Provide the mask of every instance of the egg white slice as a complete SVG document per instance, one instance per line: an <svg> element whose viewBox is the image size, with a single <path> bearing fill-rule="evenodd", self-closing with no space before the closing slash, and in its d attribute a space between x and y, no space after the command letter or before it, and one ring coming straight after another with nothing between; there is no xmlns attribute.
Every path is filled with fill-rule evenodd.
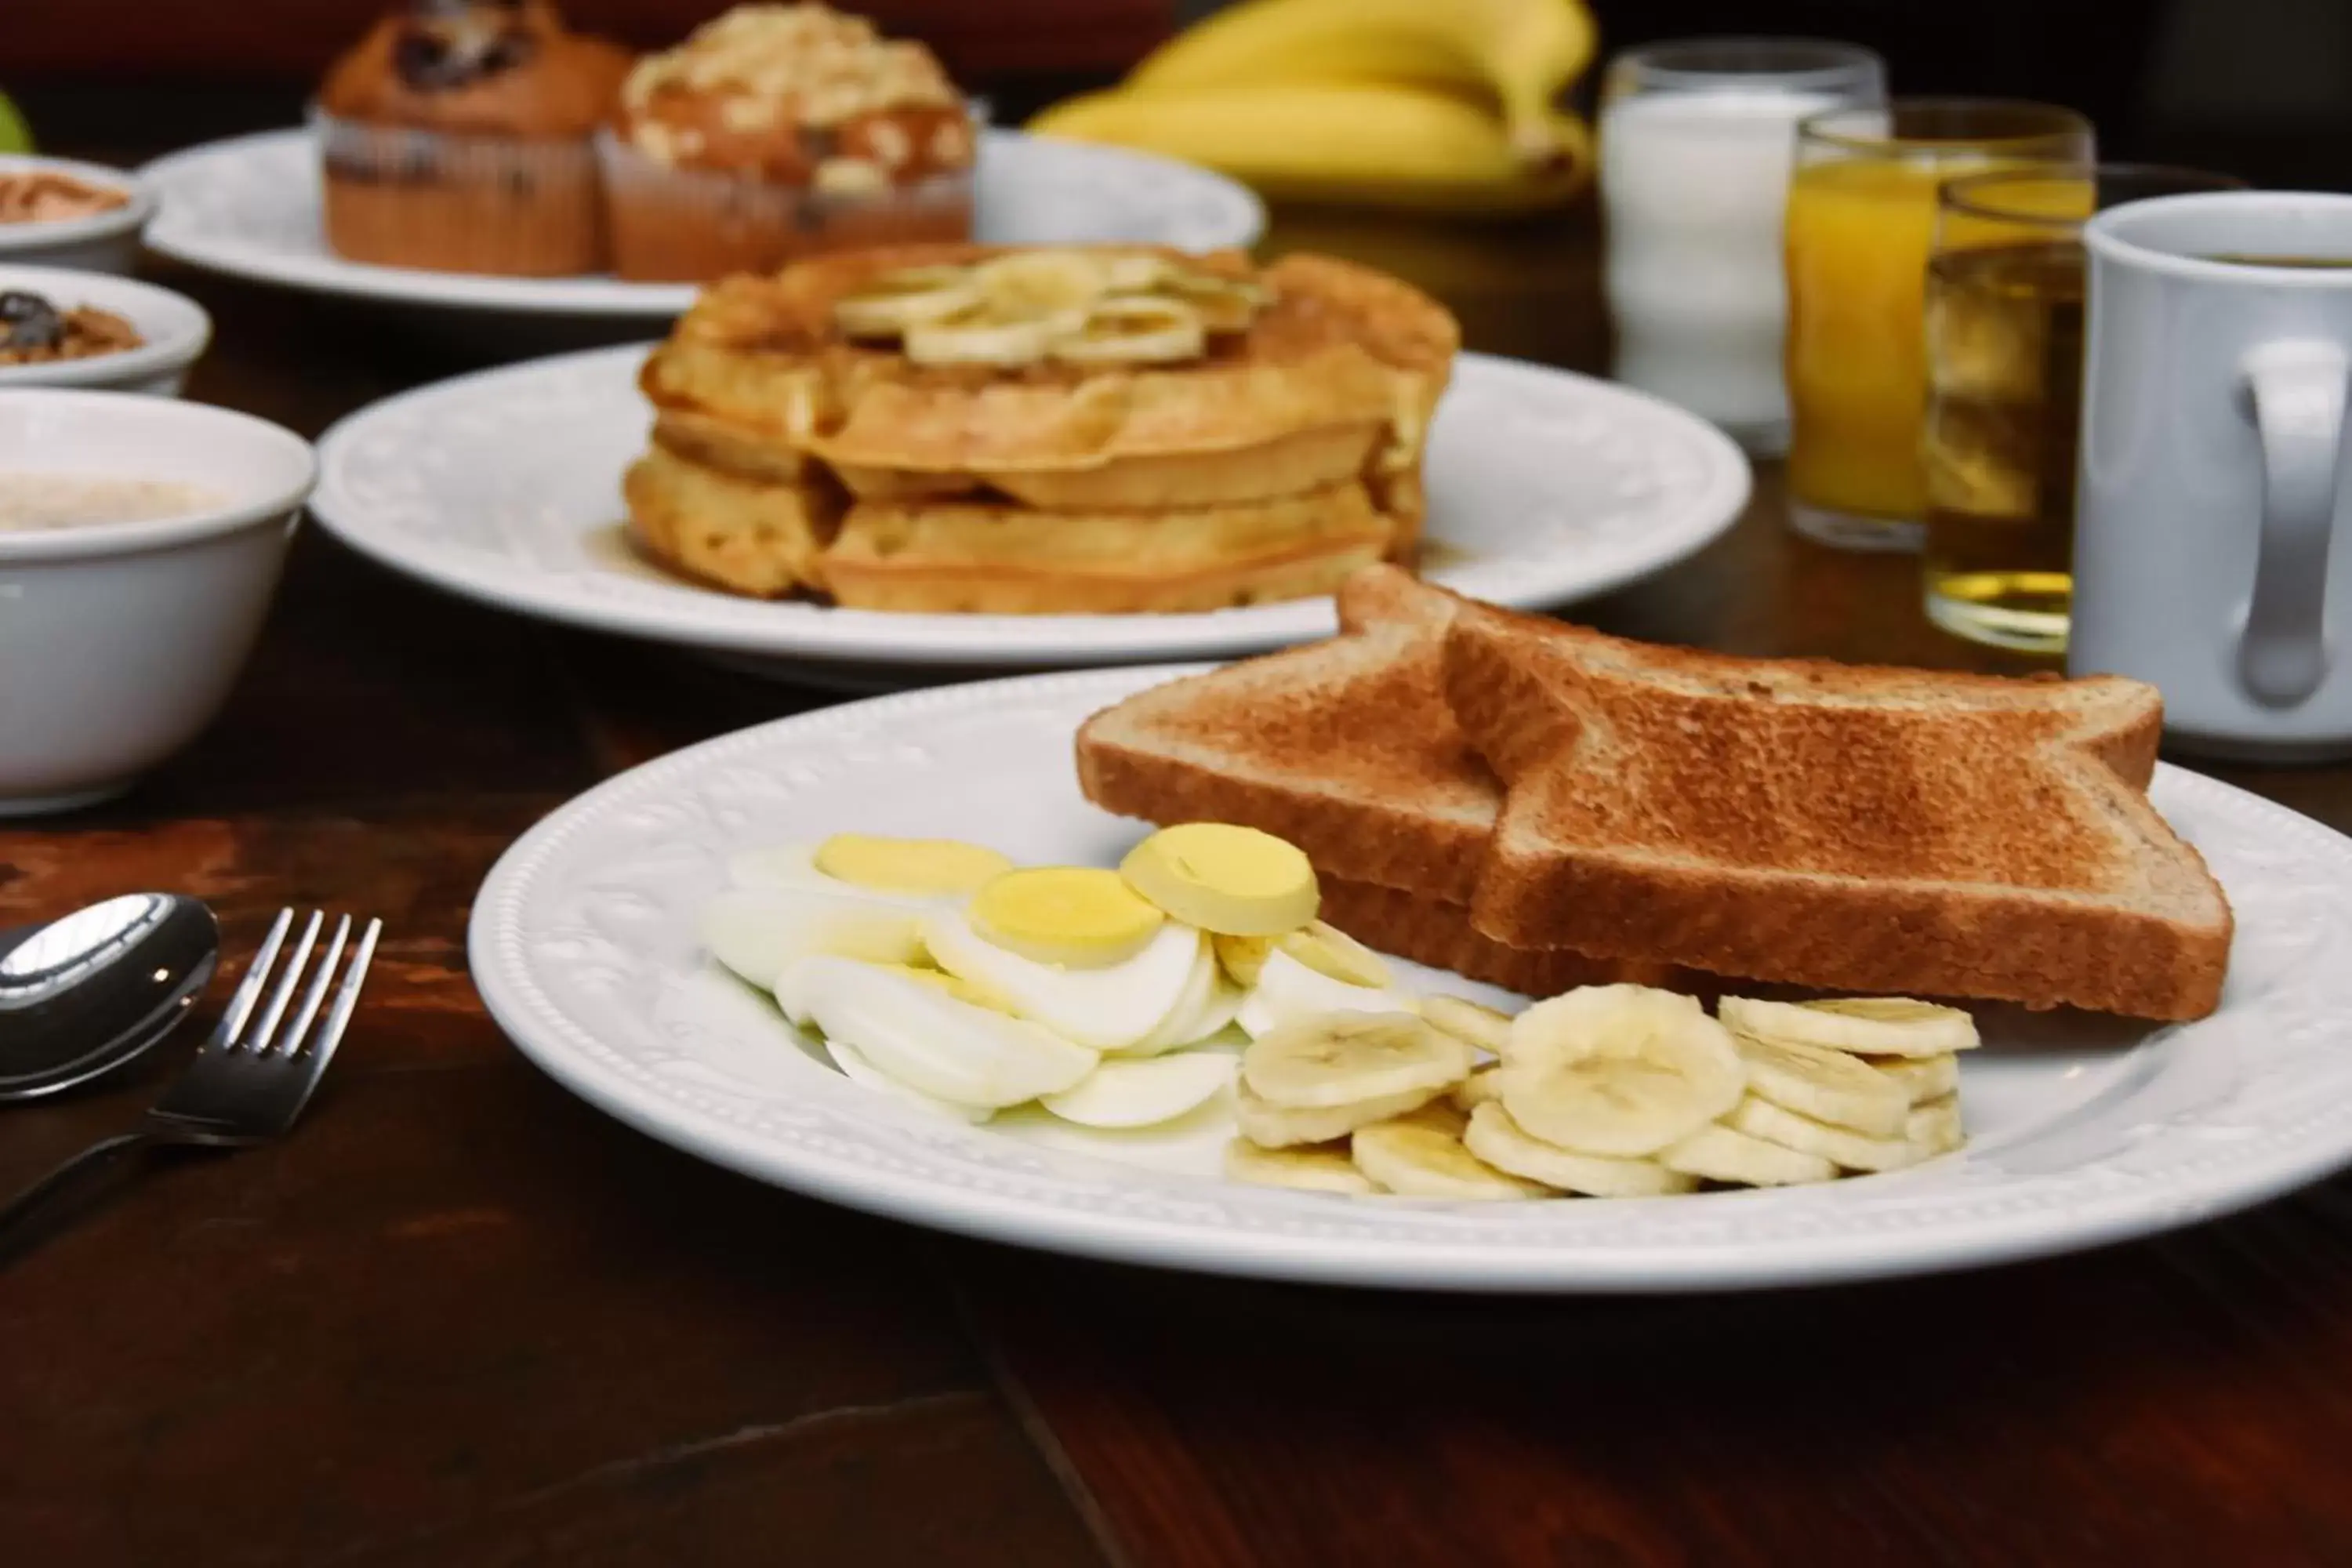
<svg viewBox="0 0 2352 1568"><path fill-rule="evenodd" d="M807 955L826 954L884 963L919 963L922 953L916 914L856 896L803 889L733 889L721 893L703 910L699 928L704 945L720 963L752 984L769 989L790 963Z"/></svg>
<svg viewBox="0 0 2352 1568"><path fill-rule="evenodd" d="M1107 1058L1092 1074L1070 1089L1041 1097L1040 1103L1056 1117L1081 1125L1102 1128L1138 1128L1171 1121L1203 1104L1232 1082L1239 1063L1234 1057L1217 1052L1180 1052L1150 1058Z"/></svg>
<svg viewBox="0 0 2352 1568"><path fill-rule="evenodd" d="M1147 1038L1170 1019L1185 998L1208 943L1198 929L1166 921L1140 951L1120 963L1097 968L1068 968L1040 963L998 946L979 934L961 910L947 910L925 916L919 931L931 958L941 969L1003 996L1016 1013L1069 1041L1097 1050L1121 1050Z"/></svg>
<svg viewBox="0 0 2352 1568"><path fill-rule="evenodd" d="M1235 1022L1254 1039L1285 1023L1299 1017L1333 1013L1418 1013L1418 1004L1412 996L1392 987L1359 986L1328 976L1277 949L1268 955L1255 985L1235 1012Z"/></svg>
<svg viewBox="0 0 2352 1568"><path fill-rule="evenodd" d="M844 1077L862 1088L907 1101L968 1124L986 1121L993 1112L989 1108L961 1105L919 1091L877 1068L861 1052L843 1040L827 1038L824 1043L827 1053Z"/></svg>
<svg viewBox="0 0 2352 1568"><path fill-rule="evenodd" d="M1237 992L1227 1006L1219 966L1211 945L1204 942L1181 996L1168 1016L1150 1034L1129 1047L1120 1047L1118 1054L1136 1057L1152 1056L1184 1047L1212 1032L1230 1019L1232 1007L1239 1005Z"/></svg>
<svg viewBox="0 0 2352 1568"><path fill-rule="evenodd" d="M966 1003L925 982L853 960L827 955L800 959L779 977L775 994L788 1015L855 1048L875 1067L917 1090L957 1104L992 1109L1009 1106L1073 1087L1096 1068L1097 1055L1033 1023Z"/></svg>

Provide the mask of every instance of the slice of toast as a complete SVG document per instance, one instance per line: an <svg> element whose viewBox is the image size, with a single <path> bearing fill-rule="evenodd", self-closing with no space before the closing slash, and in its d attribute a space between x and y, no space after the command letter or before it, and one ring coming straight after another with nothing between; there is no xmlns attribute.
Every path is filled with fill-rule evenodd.
<svg viewBox="0 0 2352 1568"><path fill-rule="evenodd" d="M1150 689L1091 717L1079 731L1076 752L1080 783L1088 798L1109 811L1160 823L1213 820L1253 826L1297 843L1324 876L1412 892L1456 906L1468 904L1501 801L1501 785L1467 746L1442 692L1446 628L1465 600L1422 585L1395 567L1375 567L1349 577L1338 595L1340 637Z"/></svg>
<svg viewBox="0 0 2352 1568"><path fill-rule="evenodd" d="M1462 729L1510 786L1471 905L1478 930L1514 947L1561 945L1823 989L1995 998L2172 1019L2202 1016L2217 1005L2233 925L2222 890L2146 799L2162 715L2154 689L2118 678L2042 681L1736 658L1637 643L1466 603L1453 616L1444 659L1444 690Z"/></svg>

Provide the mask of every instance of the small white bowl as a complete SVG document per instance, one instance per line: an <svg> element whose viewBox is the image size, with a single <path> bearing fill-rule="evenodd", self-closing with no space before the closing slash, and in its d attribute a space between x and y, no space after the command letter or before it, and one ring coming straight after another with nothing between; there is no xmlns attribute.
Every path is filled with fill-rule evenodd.
<svg viewBox="0 0 2352 1568"><path fill-rule="evenodd" d="M106 273L0 263L0 291L23 290L42 295L61 311L82 305L110 310L132 321L143 341L142 347L119 353L45 363L0 365L0 391L36 384L178 395L190 368L209 343L213 326L207 313L194 301L168 289Z"/></svg>
<svg viewBox="0 0 2352 1568"><path fill-rule="evenodd" d="M120 274L133 272L138 258L141 234L158 205L154 195L131 174L104 165L28 154L0 154L0 174L45 170L90 184L122 191L130 198L125 205L90 216L51 221L0 223L0 260Z"/></svg>
<svg viewBox="0 0 2352 1568"><path fill-rule="evenodd" d="M0 816L62 810L110 796L192 740L221 709L264 622L300 508L315 480L316 460L307 440L258 418L180 400L78 390L30 388L0 391L0 474L63 472L195 484L226 498L216 509L159 520L0 532Z"/></svg>

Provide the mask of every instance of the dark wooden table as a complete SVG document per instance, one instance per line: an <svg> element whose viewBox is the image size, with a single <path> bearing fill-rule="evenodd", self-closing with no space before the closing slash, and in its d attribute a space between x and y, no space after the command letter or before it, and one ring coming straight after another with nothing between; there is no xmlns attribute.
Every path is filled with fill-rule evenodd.
<svg viewBox="0 0 2352 1568"><path fill-rule="evenodd" d="M285 902L380 913L391 931L366 1005L311 1116L281 1146L172 1164L0 1273L0 1564L33 1566L969 1564L1301 1568L1318 1564L2352 1563L2352 1186L2327 1184L2229 1222L2092 1255L1945 1279L1772 1295L1549 1302L1381 1296L1171 1277L955 1242L803 1201L699 1164L598 1115L543 1078L500 1038L466 979L463 935L472 889L512 837L573 793L663 750L829 700L655 648L555 630L441 597L307 534L252 668L218 726L128 800L79 816L0 826L0 925L134 887L174 888L212 900L240 952ZM1737 530L1687 564L1582 612L1612 630L1727 648L1944 664L1978 662L1922 624L1912 563L1828 553L1791 539L1770 469ZM1420 279L1459 310L1473 346L1590 368L1604 347L1586 221L1491 232L1287 217L1274 243L1338 248ZM364 310L167 272L217 311L220 337L191 392L313 432L361 404L480 357ZM0 1190L129 1120L168 1067L49 1106L0 1110ZM2229 775L2339 826L2352 826L2352 770Z"/></svg>

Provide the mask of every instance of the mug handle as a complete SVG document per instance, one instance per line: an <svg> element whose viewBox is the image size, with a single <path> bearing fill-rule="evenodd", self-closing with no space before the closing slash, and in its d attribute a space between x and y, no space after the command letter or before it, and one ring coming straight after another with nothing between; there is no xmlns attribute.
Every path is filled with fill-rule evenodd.
<svg viewBox="0 0 2352 1568"><path fill-rule="evenodd" d="M2238 652L2239 676L2249 694L2266 707L2286 707L2306 700L2320 686L2329 662L2324 637L2325 599L2347 400L2347 360L2345 351L2334 343L2303 341L2264 344L2244 362L2250 415L2263 450L2263 506L2254 584Z"/></svg>

